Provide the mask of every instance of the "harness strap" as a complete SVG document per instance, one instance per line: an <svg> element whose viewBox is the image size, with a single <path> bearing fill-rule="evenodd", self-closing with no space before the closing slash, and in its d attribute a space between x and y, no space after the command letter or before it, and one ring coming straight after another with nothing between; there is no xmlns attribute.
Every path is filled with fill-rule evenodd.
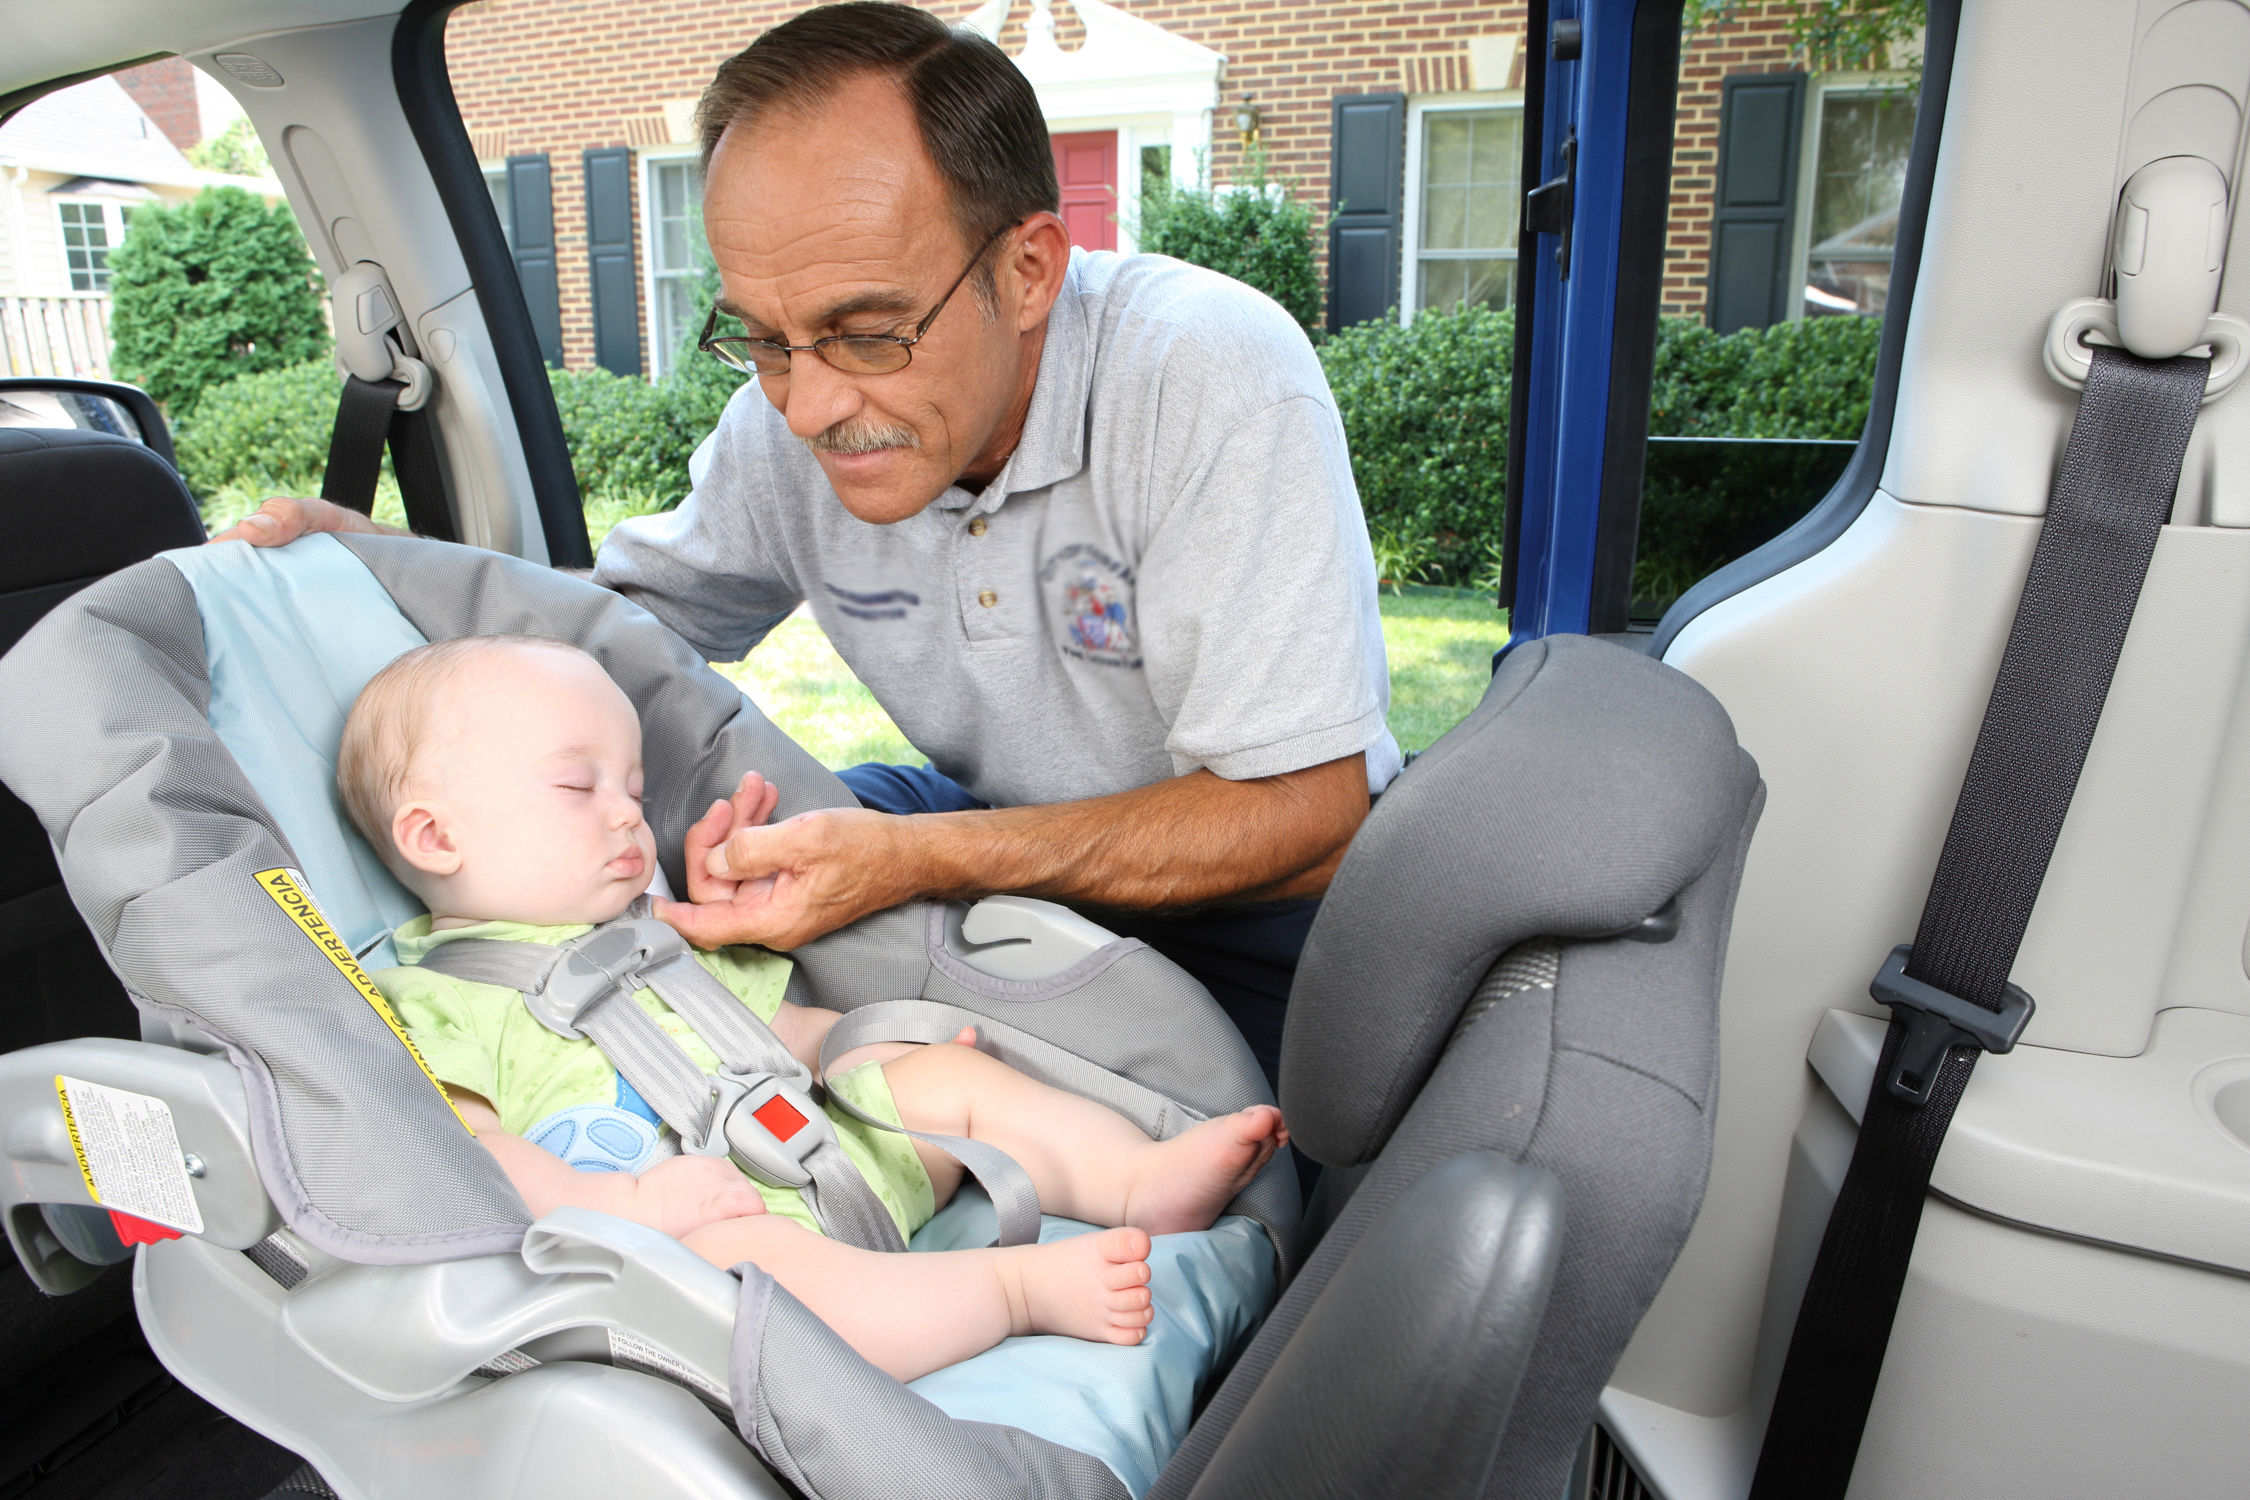
<svg viewBox="0 0 2250 1500"><path fill-rule="evenodd" d="M1041 1212L1037 1190L1022 1167L1002 1150L970 1138L908 1130L873 1117L839 1092L829 1088L827 1099L865 1124L936 1146L954 1156L984 1187L998 1215L998 1245L1036 1244L1039 1239ZM953 1040L963 1024L958 1011L928 1002L882 1002L846 1013L832 1027L821 1046L819 1075L825 1088L833 1061L856 1047L883 1042L941 1043Z"/></svg>

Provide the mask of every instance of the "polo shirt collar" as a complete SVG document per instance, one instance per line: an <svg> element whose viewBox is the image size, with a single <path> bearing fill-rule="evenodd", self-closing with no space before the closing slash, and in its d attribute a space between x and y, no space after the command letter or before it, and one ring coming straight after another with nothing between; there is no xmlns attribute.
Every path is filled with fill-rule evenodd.
<svg viewBox="0 0 2250 1500"><path fill-rule="evenodd" d="M976 496L955 485L934 504L972 516L997 512L1010 494L1040 490L1071 478L1083 470L1092 349L1090 331L1081 298L1080 254L1074 249L1062 290L1048 316L1045 341L1023 432L1016 449L992 483Z"/></svg>

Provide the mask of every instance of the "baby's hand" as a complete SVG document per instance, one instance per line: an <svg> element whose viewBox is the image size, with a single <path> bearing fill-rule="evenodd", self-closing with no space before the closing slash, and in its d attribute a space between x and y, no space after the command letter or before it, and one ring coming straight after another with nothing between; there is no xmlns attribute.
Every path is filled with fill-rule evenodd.
<svg viewBox="0 0 2250 1500"><path fill-rule="evenodd" d="M683 1155L664 1160L638 1176L632 1219L678 1239L721 1220L765 1213L765 1203L747 1178L727 1158Z"/></svg>
<svg viewBox="0 0 2250 1500"><path fill-rule="evenodd" d="M742 882L711 874L711 851L724 847L735 834L745 828L763 825L769 820L778 802L779 791L756 771L746 772L732 798L716 801L700 821L691 827L684 842L689 904L733 901ZM667 903L659 903L654 913L662 919Z"/></svg>

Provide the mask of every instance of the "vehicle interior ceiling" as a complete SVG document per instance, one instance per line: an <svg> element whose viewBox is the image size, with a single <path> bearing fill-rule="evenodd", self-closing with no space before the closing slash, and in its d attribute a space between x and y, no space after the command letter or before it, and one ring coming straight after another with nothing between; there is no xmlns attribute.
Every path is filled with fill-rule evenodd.
<svg viewBox="0 0 2250 1500"><path fill-rule="evenodd" d="M1603 1421L1665 1494L1740 1494L1747 1485L1800 1296L1850 1150L1884 1027L1867 985L1887 951L1912 936L1986 705L2078 399L2041 360L2050 320L2065 302L2104 293L2111 220L2124 177L2190 127L2158 97L2193 84L2231 132L2250 81L2250 11L2228 1L1989 0L1962 6L1881 482L1841 535L1774 574L1666 628L1665 658L1718 695L1772 788L1737 909L1722 1000L1721 1093L1713 1170L1699 1225L1612 1380ZM1978 1070L1944 1148L1852 1493L1925 1495L1933 1471L1957 1494L2123 1493L2156 1457L2121 1432L2162 1433L2165 1489L2186 1492L2240 1474L2233 1416L2250 1381L2250 1234L2241 1119L2220 1096L2250 1069L2250 978L2246 978L2250 700L2242 677L2250 634L2250 405L2234 394L2204 408L2105 710L2012 978L2038 1002L2022 1046ZM2250 314L2250 276L2225 279L2220 312ZM2237 192L2231 227L2239 269L2247 219Z"/></svg>
<svg viewBox="0 0 2250 1500"><path fill-rule="evenodd" d="M1997 667L2079 395L2049 376L2040 349L2058 307L2103 291L2119 174L2186 50L2151 29L2188 10L2240 55L2233 107L2250 97L2250 10L2232 0L1977 0L1961 8L1957 42L1928 66L1949 74L1879 485L1825 546L1788 556L1817 525L1774 543L1788 567L1666 622L1662 656L1719 697L1771 789L1738 902L1723 995L1718 1133L1704 1212L1603 1398L1602 1424L1663 1495L1739 1495L1746 1490L1800 1295L1849 1154L1883 1026L1867 982L1892 946L1911 937ZM1858 1495L1923 1495L1934 1468L1953 1494L2117 1493L2144 1480L2150 1453L2115 1440L2122 1429L2163 1432L2166 1491L2238 1485L2239 1411L2250 1384L2250 1209L2241 1154L2250 1131L2250 845L2226 836L2250 823L2250 488L2250 397L2233 393L2205 407L2095 742L2013 977L2039 1004L2023 1046L1979 1069L1942 1159L1854 1486ZM369 0L222 0L187 8L146 2L67 9L10 38L0 95L173 51L226 84L255 122L326 277L362 260L384 266L416 353L441 369L436 408L462 540L541 561L576 559L555 522L553 408L511 398L535 377L491 328L521 311L481 307L471 264L506 252L480 185L441 186L387 68L398 8L370 15ZM2225 281L2220 310L2250 318L2250 276ZM228 72L232 51L252 52L268 74ZM2242 244L2250 221L2236 192L2231 232Z"/></svg>

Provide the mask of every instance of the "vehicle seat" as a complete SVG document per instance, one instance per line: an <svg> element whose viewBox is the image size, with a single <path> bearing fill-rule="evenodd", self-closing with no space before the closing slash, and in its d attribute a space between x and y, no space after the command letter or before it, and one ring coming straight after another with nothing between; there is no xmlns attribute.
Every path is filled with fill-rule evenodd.
<svg viewBox="0 0 2250 1500"><path fill-rule="evenodd" d="M0 555L0 655L8 650L55 605L98 579L166 549L198 545L205 535L197 509L175 469L153 450L129 439L82 429L0 428L0 488L13 541ZM22 801L0 786L0 1052L73 1036L138 1036L137 1022L129 1002L69 900L46 832Z"/></svg>

